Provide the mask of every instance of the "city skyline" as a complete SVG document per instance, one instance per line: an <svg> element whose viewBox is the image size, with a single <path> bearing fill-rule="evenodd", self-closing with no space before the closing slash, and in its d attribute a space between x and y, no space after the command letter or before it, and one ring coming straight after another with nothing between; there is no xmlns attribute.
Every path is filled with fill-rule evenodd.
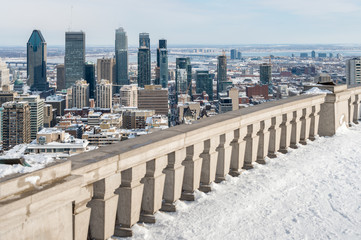
<svg viewBox="0 0 361 240"><path fill-rule="evenodd" d="M318 0L314 1L306 0L301 2L280 0L267 1L263 0L249 1L241 1L231 0L224 4L213 0L207 1L202 0L192 1L187 0L170 2L163 0L148 1L140 0L136 2L127 0L120 2L109 0L98 2L81 0L74 3L69 0L58 2L50 2L42 0L36 0L35 3L22 0L3 3L4 9L17 9L18 17L13 17L11 11L6 11L0 16L0 20L8 23L0 26L1 33L0 46L22 46L33 29L40 29L47 40L48 45L57 46L64 45L64 31L86 31L88 45L114 45L114 30L122 26L128 33L130 46L137 45L139 32L149 32L152 36L151 45L156 45L157 39L166 38L171 44L211 44L218 45L225 44L229 45L242 44L273 44L277 43L292 44L313 44L360 43L360 33L354 30L361 19L358 13L361 8L361 4L354 0L348 0L340 2L336 0ZM40 3L41 15L37 7Z"/></svg>

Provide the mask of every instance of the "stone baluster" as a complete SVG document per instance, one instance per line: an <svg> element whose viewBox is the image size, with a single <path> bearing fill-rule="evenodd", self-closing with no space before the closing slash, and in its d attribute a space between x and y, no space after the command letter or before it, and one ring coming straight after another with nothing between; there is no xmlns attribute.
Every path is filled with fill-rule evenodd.
<svg viewBox="0 0 361 240"><path fill-rule="evenodd" d="M208 192L212 190L211 189L210 184L215 180L217 165L217 161L218 153L216 150L218 146L220 141L219 137L212 137L211 139L204 141L204 150L201 156L203 160L202 164L201 177L201 184L199 189L204 192Z"/></svg>
<svg viewBox="0 0 361 240"><path fill-rule="evenodd" d="M356 97L355 95L351 95L348 101L348 126L352 126L354 115L355 110L354 105L355 99L356 101Z"/></svg>
<svg viewBox="0 0 361 240"><path fill-rule="evenodd" d="M352 121L353 123L358 124L358 120L360 112L360 95L355 95L355 100L353 104L354 113L353 114Z"/></svg>
<svg viewBox="0 0 361 240"><path fill-rule="evenodd" d="M281 128L280 126L282 123L282 115L274 117L271 119L270 136L270 140L269 144L268 157L272 158L276 158L277 157L276 153L277 153L280 147L281 132Z"/></svg>
<svg viewBox="0 0 361 240"><path fill-rule="evenodd" d="M139 221L141 209L142 199L144 186L141 182L141 179L145 176L146 170L146 163L144 163L139 165L123 171L121 173L121 186L115 191L119 196L117 215L117 224L115 228L115 236L122 237L128 237L132 235L131 227Z"/></svg>
<svg viewBox="0 0 361 240"><path fill-rule="evenodd" d="M271 119L266 119L268 120L261 121L260 126L260 130L258 134L259 136L258 150L257 154L257 158L256 162L260 164L265 164L265 158L268 154L269 145L270 139L270 128L272 124Z"/></svg>
<svg viewBox="0 0 361 240"><path fill-rule="evenodd" d="M247 129L248 128L244 127L239 129L234 130L234 138L232 142L231 141L232 148L231 159L230 168L230 172L229 174L234 177L238 176L242 170L241 170L244 164L244 160L245 152L246 142L244 139L247 133Z"/></svg>
<svg viewBox="0 0 361 240"><path fill-rule="evenodd" d="M142 181L144 184L143 196L142 201L142 210L140 218L141 222L151 223L155 223L154 213L158 211L162 206L163 195L165 179L165 175L163 172L164 168L167 166L168 158L167 156L163 156L152 160L146 163L146 174Z"/></svg>
<svg viewBox="0 0 361 240"><path fill-rule="evenodd" d="M311 121L310 130L309 139L313 141L315 140L315 138L318 134L318 130L320 114L321 107L320 105L316 105L312 107Z"/></svg>
<svg viewBox="0 0 361 240"><path fill-rule="evenodd" d="M283 153L287 153L289 151L287 150L290 145L291 136L291 132L292 126L291 122L293 118L293 113L291 112L292 113L287 113L282 115L281 133L281 137L280 146L279 152Z"/></svg>
<svg viewBox="0 0 361 240"><path fill-rule="evenodd" d="M202 159L200 156L203 151L204 146L203 142L186 147L186 157L182 164L185 167L184 172L183 184L182 191L181 200L192 201L194 201L194 190L198 189L200 185L201 172L202 168Z"/></svg>
<svg viewBox="0 0 361 240"><path fill-rule="evenodd" d="M291 134L291 140L290 147L296 149L298 148L297 144L299 144L300 140L301 133L301 129L302 123L301 119L303 115L302 114L302 110L298 110L293 112L293 118L291 122L292 127Z"/></svg>
<svg viewBox="0 0 361 240"><path fill-rule="evenodd" d="M216 173L216 177L215 182L219 183L220 182L225 180L225 176L229 173L230 169L231 155L232 148L231 143L233 141L234 137L234 133L232 132L227 132L229 133L222 134L220 137L220 143L216 150L217 150L218 154L217 164Z"/></svg>
<svg viewBox="0 0 361 240"><path fill-rule="evenodd" d="M184 148L168 154L168 160L167 167L162 171L166 174L165 180L163 196L164 202L163 200L161 211L174 212L177 210L173 202L177 201L181 197L183 180L184 172L184 167L182 163L186 156L186 149Z"/></svg>
<svg viewBox="0 0 361 240"><path fill-rule="evenodd" d="M90 226L90 238L97 240L104 240L110 238L114 233L114 229L116 218L117 209L118 203L118 199L119 195L114 194L115 190L120 187L121 181L121 177L120 173L118 173L101 180L93 183L93 192L94 190L93 198L88 205L91 209Z"/></svg>
<svg viewBox="0 0 361 240"><path fill-rule="evenodd" d="M307 139L309 139L310 130L311 120L310 116L311 116L312 111L312 107L309 107L302 110L301 125L300 142L301 144L306 145L307 143Z"/></svg>
<svg viewBox="0 0 361 240"><path fill-rule="evenodd" d="M260 123L253 123L255 124L248 125L247 128L247 134L245 138L246 144L244 160L244 164L243 169L250 169L254 166L251 164L257 160L259 137L258 133L260 129Z"/></svg>
<svg viewBox="0 0 361 240"><path fill-rule="evenodd" d="M81 187L79 192L77 198L73 204L73 239L76 240L82 240L87 239L89 228L89 224L90 220L91 210L87 205L91 200L92 199L93 191L93 186L91 185L86 185L88 186Z"/></svg>

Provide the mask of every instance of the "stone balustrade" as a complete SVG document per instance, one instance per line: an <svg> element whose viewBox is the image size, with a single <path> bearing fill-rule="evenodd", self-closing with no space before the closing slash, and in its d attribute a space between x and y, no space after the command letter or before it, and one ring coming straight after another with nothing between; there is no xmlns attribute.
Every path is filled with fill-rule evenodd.
<svg viewBox="0 0 361 240"><path fill-rule="evenodd" d="M0 180L0 235L2 239L107 239L113 235L123 237L132 235L132 226L138 222L155 223L154 213L158 211L176 211L176 201L181 200L193 201L196 189L205 192L211 191L211 183L224 181L226 175L237 176L247 169L251 169L255 161L265 165L267 156L271 158L288 151L288 147L297 148L298 144L307 144L307 140L313 140L317 135L332 136L341 125L357 123L360 115L361 87L348 89L344 86L321 86L334 93L314 95L303 95L226 113L197 121L191 125L183 125L104 147L93 151L77 155L64 162L56 162L45 168L28 174L17 174L5 177Z"/></svg>

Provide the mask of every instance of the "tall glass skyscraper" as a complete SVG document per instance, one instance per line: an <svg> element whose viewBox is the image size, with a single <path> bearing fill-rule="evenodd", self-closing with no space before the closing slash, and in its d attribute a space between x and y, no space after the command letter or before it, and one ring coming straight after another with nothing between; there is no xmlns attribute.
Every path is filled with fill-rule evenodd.
<svg viewBox="0 0 361 240"><path fill-rule="evenodd" d="M66 32L65 37L65 82L66 88L71 87L75 82L84 78L85 76L85 33L83 32Z"/></svg>
<svg viewBox="0 0 361 240"><path fill-rule="evenodd" d="M218 56L217 76L217 97L219 97L219 93L225 91L227 88L228 83L227 82L227 58L225 54Z"/></svg>
<svg viewBox="0 0 361 240"><path fill-rule="evenodd" d="M31 35L28 41L27 46L27 72L28 80L27 84L30 86L31 90L44 91L49 90L49 85L47 81L46 71L47 57L47 45L44 38L39 30L34 30Z"/></svg>
<svg viewBox="0 0 361 240"><path fill-rule="evenodd" d="M260 65L260 81L261 85L268 85L269 87L269 93L272 93L272 65L267 63L264 63Z"/></svg>
<svg viewBox="0 0 361 240"><path fill-rule="evenodd" d="M155 84L159 84L162 85L163 88L167 88L168 84L168 57L167 44L167 40L163 39L160 39L159 42L159 46L157 49L157 68L159 68L159 76L157 76L155 83Z"/></svg>
<svg viewBox="0 0 361 240"><path fill-rule="evenodd" d="M181 94L189 94L190 97L192 97L192 85L191 87L192 81L192 68L189 57L185 58L176 58L176 101L178 104L178 95ZM188 88L188 93L187 91Z"/></svg>
<svg viewBox="0 0 361 240"><path fill-rule="evenodd" d="M143 87L146 85L150 85L151 83L151 60L150 45L150 41L149 34L147 33L140 33L139 35L139 39L138 60L138 85L139 87Z"/></svg>
<svg viewBox="0 0 361 240"><path fill-rule="evenodd" d="M209 71L207 70L197 70L196 73L196 93L199 94L203 92L204 91L208 94L210 102L211 101L213 101L213 81L209 74Z"/></svg>
<svg viewBox="0 0 361 240"><path fill-rule="evenodd" d="M114 83L113 81L113 84L120 85L127 85L129 84L128 71L128 40L127 35L123 28L121 26L120 28L116 29L115 38L115 47L116 69L116 78ZM114 88L115 92L118 93L120 88L119 86L118 86Z"/></svg>
<svg viewBox="0 0 361 240"><path fill-rule="evenodd" d="M89 85L89 98L94 99L95 95L96 82L95 79L95 64L92 62L86 62L85 65L85 76L84 78Z"/></svg>

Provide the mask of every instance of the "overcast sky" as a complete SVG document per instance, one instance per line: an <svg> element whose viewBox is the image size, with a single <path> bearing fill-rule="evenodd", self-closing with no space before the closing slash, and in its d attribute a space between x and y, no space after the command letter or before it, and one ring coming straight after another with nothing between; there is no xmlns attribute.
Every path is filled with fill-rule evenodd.
<svg viewBox="0 0 361 240"><path fill-rule="evenodd" d="M33 29L40 29L49 46L64 45L65 33L69 28L74 31L81 30L85 31L87 45L114 45L114 30L121 25L127 32L130 45L136 46L138 42L138 35L141 31L150 33L151 44L155 44L159 38L167 38L169 45L184 44L217 44L221 45L230 44L285 44L294 43L311 44L318 43L322 44L337 43L361 43L361 0L355 0L191 0L5 0L1 2L0 27L0 46L25 46L28 39Z"/></svg>

